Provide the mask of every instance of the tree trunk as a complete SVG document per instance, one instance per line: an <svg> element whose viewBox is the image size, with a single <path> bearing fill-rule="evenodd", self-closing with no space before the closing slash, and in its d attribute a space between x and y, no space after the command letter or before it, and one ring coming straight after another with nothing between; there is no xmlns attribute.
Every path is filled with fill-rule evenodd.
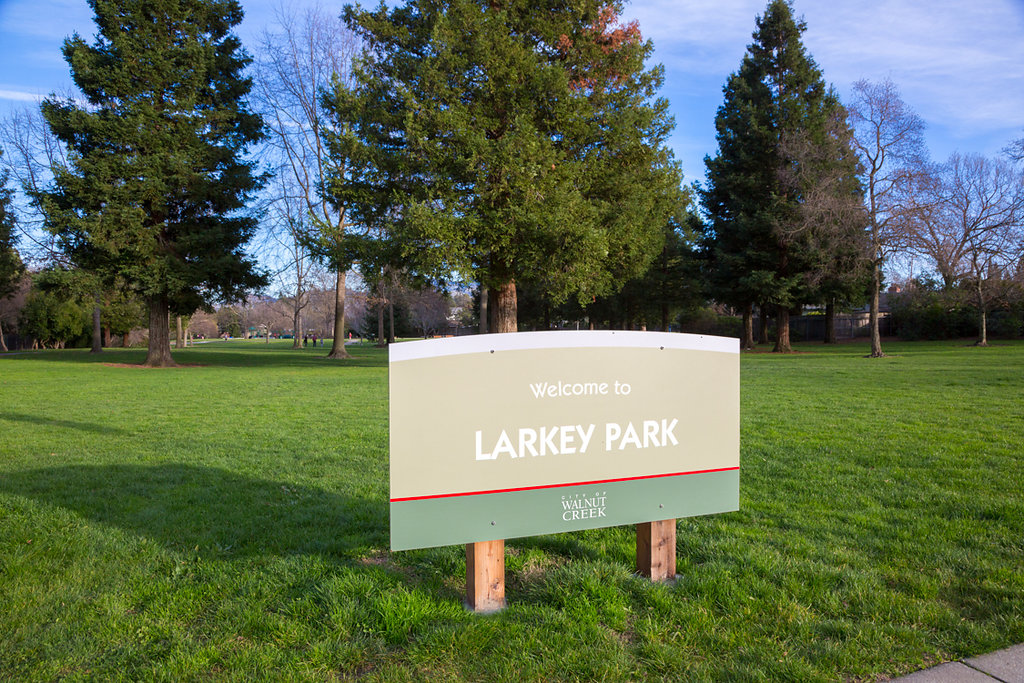
<svg viewBox="0 0 1024 683"><path fill-rule="evenodd" d="M754 349L753 327L753 303L747 303L743 309L743 331L742 348L746 350L750 350Z"/></svg>
<svg viewBox="0 0 1024 683"><path fill-rule="evenodd" d="M347 275L344 269L339 269L336 279L335 315L334 322L334 337L331 350L327 357L331 359L343 360L352 358L345 348L345 315L346 293L346 281Z"/></svg>
<svg viewBox="0 0 1024 683"><path fill-rule="evenodd" d="M161 295L148 300L149 312L149 328L148 353L144 365L148 367L172 367L176 365L171 354L170 345L169 305L167 299Z"/></svg>
<svg viewBox="0 0 1024 683"><path fill-rule="evenodd" d="M103 328L103 347L111 347L112 335L109 325L108 325Z"/></svg>
<svg viewBox="0 0 1024 683"><path fill-rule="evenodd" d="M487 324L488 333L497 333L497 305L498 307L495 290L489 288L488 297Z"/></svg>
<svg viewBox="0 0 1024 683"><path fill-rule="evenodd" d="M126 348L126 349L130 347L130 330L122 334L122 348Z"/></svg>
<svg viewBox="0 0 1024 683"><path fill-rule="evenodd" d="M518 331L517 316L517 292L514 280L510 280L499 287L491 288L489 295L489 307L492 311L492 321L491 332L496 333L506 333Z"/></svg>
<svg viewBox="0 0 1024 683"><path fill-rule="evenodd" d="M487 334L489 330L488 327L488 289L481 282L479 321L479 334Z"/></svg>
<svg viewBox="0 0 1024 683"><path fill-rule="evenodd" d="M776 310L777 331L776 332L776 343L773 349L773 353L791 353L792 349L790 341L789 308L783 305L777 305Z"/></svg>
<svg viewBox="0 0 1024 683"><path fill-rule="evenodd" d="M94 293L94 306L92 314L93 321L92 340L92 345L90 353L102 353L102 335L101 312L101 297L98 291Z"/></svg>
<svg viewBox="0 0 1024 683"><path fill-rule="evenodd" d="M395 343L395 335L394 312L394 306L393 302L389 300L388 305L389 326L388 331L388 344L392 344Z"/></svg>
<svg viewBox="0 0 1024 683"><path fill-rule="evenodd" d="M826 304L824 344L836 344L837 342L835 323L836 317L836 309L834 301L830 300Z"/></svg>
<svg viewBox="0 0 1024 683"><path fill-rule="evenodd" d="M384 317L385 305L382 300L378 307L378 336L377 347L385 347L387 344L387 339L385 333Z"/></svg>
<svg viewBox="0 0 1024 683"><path fill-rule="evenodd" d="M184 348L184 330L182 320L182 316L178 315L176 318L176 348L180 349Z"/></svg>
<svg viewBox="0 0 1024 683"><path fill-rule="evenodd" d="M759 343L765 345L769 343L768 330L768 317L765 305L758 305L759 319Z"/></svg>
<svg viewBox="0 0 1024 683"><path fill-rule="evenodd" d="M303 346L303 340L304 336L302 326L301 308L295 307L293 310L293 327L294 331L293 340L293 349L301 349Z"/></svg>
<svg viewBox="0 0 1024 683"><path fill-rule="evenodd" d="M8 348L5 342L3 330L2 325L2 321L0 321L0 351L7 352Z"/></svg>
<svg viewBox="0 0 1024 683"><path fill-rule="evenodd" d="M873 269L873 280L871 297L869 309L869 322L871 341L871 348L869 357L874 358L885 357L881 347L880 334L879 309L879 293L881 285L881 268L880 264L876 263Z"/></svg>
<svg viewBox="0 0 1024 683"><path fill-rule="evenodd" d="M977 282L977 286L976 291L978 299L979 319L979 334L976 346L988 347L987 336L987 318L982 281L979 275Z"/></svg>

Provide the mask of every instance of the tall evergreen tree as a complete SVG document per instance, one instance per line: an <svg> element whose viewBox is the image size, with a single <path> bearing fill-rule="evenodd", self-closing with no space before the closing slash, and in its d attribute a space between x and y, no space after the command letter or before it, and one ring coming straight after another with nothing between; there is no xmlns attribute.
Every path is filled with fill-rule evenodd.
<svg viewBox="0 0 1024 683"><path fill-rule="evenodd" d="M70 150L69 165L54 169L54 188L43 197L49 225L76 264L110 279L117 274L148 303L150 337L146 365L173 365L169 341L169 313L186 314L213 301L239 299L245 290L266 283L243 248L256 230L256 219L245 212L246 203L262 181L240 154L263 134L261 118L249 111L245 98L252 85L243 73L250 60L231 31L243 18L236 0L90 0L99 34L90 46L78 34L65 41L63 52L75 82L89 104L52 97L43 102L42 112L53 132Z"/></svg>
<svg viewBox="0 0 1024 683"><path fill-rule="evenodd" d="M825 102L826 121L823 126L788 132L783 136L781 150L787 161L782 171L783 186L798 199L797 212L790 221L776 227L782 238L799 240L809 257L805 279L810 303L824 304L826 313L825 343L836 343L835 318L838 306L861 305L869 292L871 256L868 228L869 222L859 175L861 167L852 144L853 132L847 122L847 112L835 95L830 93Z"/></svg>
<svg viewBox="0 0 1024 683"><path fill-rule="evenodd" d="M24 267L16 247L17 237L15 215L13 211L13 191L7 188L7 174L3 172L0 176L0 299L10 296L15 290L23 272Z"/></svg>
<svg viewBox="0 0 1024 683"><path fill-rule="evenodd" d="M784 0L772 0L757 21L752 41L738 71L730 76L724 88L725 99L716 116L718 155L707 159L707 185L703 203L711 219L710 278L715 298L745 310L745 346L751 345L750 311L753 303L774 305L777 321L776 351L789 352L789 310L813 297L809 275L820 261L812 231L797 229L804 223L800 206L805 188L787 181L787 173L795 161L784 142L799 132L815 137L827 128L834 99L825 86L819 69L800 41L806 24L794 18L790 4Z"/></svg>
<svg viewBox="0 0 1024 683"><path fill-rule="evenodd" d="M15 216L13 210L13 191L7 188L7 173L0 173L0 301L13 295L24 272L24 267L16 247L17 237ZM7 351L2 324L0 326L0 351Z"/></svg>
<svg viewBox="0 0 1024 683"><path fill-rule="evenodd" d="M368 12L348 7L346 17L369 46L357 75L359 98L335 97L335 108L353 113L359 172L337 184L338 193L349 193L361 223L380 226L434 272L470 274L489 289L491 332L516 331L516 280L543 283L545 293L555 304L573 295L581 301L614 291L622 282L643 272L662 247L662 227L679 200L680 173L663 143L672 126L665 100L655 99L663 71L643 68L653 46L642 40L635 24L619 25L620 3L589 0L579 3L410 0L405 6Z"/></svg>

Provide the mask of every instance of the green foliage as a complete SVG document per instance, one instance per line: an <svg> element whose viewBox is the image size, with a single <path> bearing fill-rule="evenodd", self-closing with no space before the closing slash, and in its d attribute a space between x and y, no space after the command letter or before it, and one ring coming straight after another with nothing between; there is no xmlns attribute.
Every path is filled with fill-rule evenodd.
<svg viewBox="0 0 1024 683"><path fill-rule="evenodd" d="M784 0L772 0L760 18L739 70L730 76L723 89L725 99L716 116L718 154L707 160L707 185L702 202L711 220L708 244L710 288L716 300L738 307L753 303L790 307L813 300L819 284L832 289L839 285L825 283L846 270L839 264L848 258L835 252L863 242L856 232L864 225L834 225L836 217L828 214L833 199L859 197L856 158L849 146L849 134L837 99L826 88L820 71L800 40L806 24L794 19L791 6Z"/></svg>
<svg viewBox="0 0 1024 683"><path fill-rule="evenodd" d="M743 336L742 319L732 315L723 315L708 307L695 308L683 312L679 319L679 330L684 333L721 336L739 338Z"/></svg>
<svg viewBox="0 0 1024 683"><path fill-rule="evenodd" d="M678 521L678 582L655 586L633 575L635 531L627 527L509 540L506 557L508 610L488 618L467 613L461 605L466 556L462 546L395 553L388 552L387 352L357 345L351 365L324 364L320 350L291 350L285 342L215 342L180 351L179 361L196 367L154 370L106 365L138 362L144 352L109 350L98 358L80 350L0 357L0 559L0 672L12 680L310 680L577 681L602 680L785 681L881 680L937 662L980 654L1024 641L1024 454L1024 422L1016 418L1024 401L1024 343L1009 342L981 350L956 343L893 343L886 359L866 361L867 343L805 347L794 356L744 355L741 359L741 511Z"/></svg>
<svg viewBox="0 0 1024 683"><path fill-rule="evenodd" d="M101 296L102 302L102 319L105 326L115 335L125 335L134 329L147 327L148 322L147 313L144 303L127 287L119 286L120 282L115 279L114 288L104 289Z"/></svg>
<svg viewBox="0 0 1024 683"><path fill-rule="evenodd" d="M0 174L0 299L10 296L15 290L24 270L24 266L16 249L17 240L16 225L16 220L13 210L13 192L6 186L7 174Z"/></svg>
<svg viewBox="0 0 1024 683"><path fill-rule="evenodd" d="M902 292L888 295L895 333L902 339L910 341L927 340L958 339L977 336L979 321L970 283L946 288L936 281L928 278L922 278L914 281L912 286ZM1024 300L1016 298L996 302L988 316L988 336L996 338L1020 338L1024 333Z"/></svg>
<svg viewBox="0 0 1024 683"><path fill-rule="evenodd" d="M75 272L60 270L47 270L32 275L32 287L20 315L19 328L21 334L33 338L45 347L60 346L77 346L85 343L91 328L92 303L80 287L81 283Z"/></svg>
<svg viewBox="0 0 1024 683"><path fill-rule="evenodd" d="M664 143L672 125L665 100L654 99L663 77L661 68L643 69L653 46L641 39L636 25L618 25L619 3L489 3L461 0L439 4L416 0L392 10L347 8L345 17L369 47L356 72L356 95L338 88L330 104L340 117L353 121L350 137L335 141L335 149L354 158L355 172L333 184L335 197L352 205L358 221L401 245L403 258L416 260L416 268L444 276L457 272L494 288L518 281L532 284L556 305L572 296L582 302L613 291L625 280L642 274L661 247L661 227L679 202L679 172Z"/></svg>
<svg viewBox="0 0 1024 683"><path fill-rule="evenodd" d="M700 263L696 253L696 246L701 229L699 217L691 211L685 211L681 208L667 221L663 230L663 247L644 275L627 281L619 293L599 299L585 309L592 320L617 322L627 329L636 329L642 326L648 329L669 330L681 314L704 305L705 288L701 278Z"/></svg>
<svg viewBox="0 0 1024 683"><path fill-rule="evenodd" d="M244 100L251 82L242 74L250 61L230 30L243 19L240 6L233 0L90 0L98 30L92 45L76 34L65 41L63 52L75 82L88 102L52 97L43 102L42 112L53 133L69 150L69 166L54 168L54 189L40 198L47 212L47 224L76 265L95 272L111 283L116 275L149 303L181 313L190 312L213 299L236 300L246 289L264 284L243 248L256 229L256 219L244 211L247 201L262 182L239 155L261 136L261 119L249 111Z"/></svg>
<svg viewBox="0 0 1024 683"><path fill-rule="evenodd" d="M682 312L702 305L704 292L695 247L697 241L699 217L680 208L663 227L662 249L644 273L623 283L619 291L581 303L575 300L554 304L541 283L519 280L519 321L526 329L548 329L577 321L615 329L670 329Z"/></svg>

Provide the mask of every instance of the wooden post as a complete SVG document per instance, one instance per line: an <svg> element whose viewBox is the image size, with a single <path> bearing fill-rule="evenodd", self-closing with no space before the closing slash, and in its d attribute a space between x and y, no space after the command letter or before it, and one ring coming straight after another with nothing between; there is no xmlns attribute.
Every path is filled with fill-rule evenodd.
<svg viewBox="0 0 1024 683"><path fill-rule="evenodd" d="M487 541L466 544L467 606L476 613L487 613L498 611L505 607L505 593L504 570L505 566L504 549L504 540Z"/></svg>
<svg viewBox="0 0 1024 683"><path fill-rule="evenodd" d="M655 581L664 581L674 579L676 574L676 519L670 519L638 524L636 528L636 567L638 573Z"/></svg>

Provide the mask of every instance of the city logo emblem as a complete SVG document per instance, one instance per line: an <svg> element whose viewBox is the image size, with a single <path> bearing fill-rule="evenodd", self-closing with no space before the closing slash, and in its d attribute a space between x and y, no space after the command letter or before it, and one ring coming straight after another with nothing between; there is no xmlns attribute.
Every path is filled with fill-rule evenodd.
<svg viewBox="0 0 1024 683"><path fill-rule="evenodd" d="M601 491L590 494L571 494L561 496L561 509L563 521L571 521L601 518L606 517L606 492Z"/></svg>

